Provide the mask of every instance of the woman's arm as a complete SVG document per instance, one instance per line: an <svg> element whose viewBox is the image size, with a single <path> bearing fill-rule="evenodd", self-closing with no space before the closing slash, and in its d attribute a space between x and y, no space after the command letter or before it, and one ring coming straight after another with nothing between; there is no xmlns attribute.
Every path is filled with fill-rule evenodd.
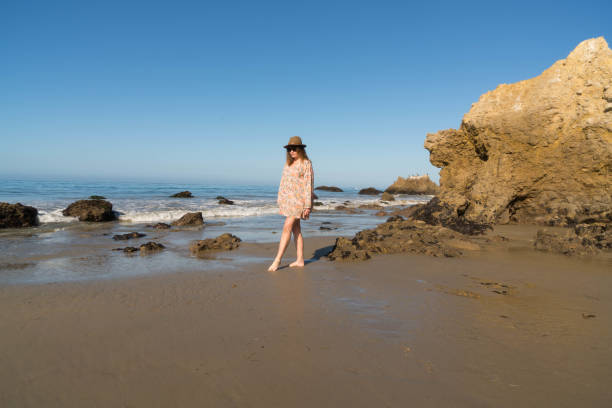
<svg viewBox="0 0 612 408"><path fill-rule="evenodd" d="M312 197L314 181L314 174L312 164L309 160L305 163L304 176L304 190L305 196L304 203L304 207L310 209L312 208Z"/></svg>

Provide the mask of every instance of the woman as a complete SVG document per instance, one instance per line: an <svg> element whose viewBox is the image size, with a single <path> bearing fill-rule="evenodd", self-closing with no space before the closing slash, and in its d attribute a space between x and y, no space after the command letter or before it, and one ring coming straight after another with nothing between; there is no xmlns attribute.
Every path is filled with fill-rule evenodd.
<svg viewBox="0 0 612 408"><path fill-rule="evenodd" d="M303 238L301 232L300 220L309 218L312 208L312 198L314 178L312 165L305 151L305 146L299 136L293 136L285 147L287 151L286 158L279 189L277 202L279 206L280 214L286 217L284 224L277 254L268 271L272 272L277 270L293 232L297 253L297 260L288 266L293 267L304 267L303 248Z"/></svg>

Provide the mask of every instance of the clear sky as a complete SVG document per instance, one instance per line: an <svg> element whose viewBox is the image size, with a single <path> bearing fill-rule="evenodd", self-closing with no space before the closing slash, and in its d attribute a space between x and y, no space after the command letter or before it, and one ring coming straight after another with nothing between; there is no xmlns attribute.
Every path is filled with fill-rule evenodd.
<svg viewBox="0 0 612 408"><path fill-rule="evenodd" d="M0 176L34 176L253 184L277 184L284 159L283 146L293 134L303 138L315 169L316 184L387 187L397 176L428 173L436 180L439 170L431 165L423 145L426 133L459 126L462 117L481 94L498 86L536 76L587 38L603 36L612 41L612 1L433 1L421 2L399 1L165 1L23 1L0 1Z"/></svg>

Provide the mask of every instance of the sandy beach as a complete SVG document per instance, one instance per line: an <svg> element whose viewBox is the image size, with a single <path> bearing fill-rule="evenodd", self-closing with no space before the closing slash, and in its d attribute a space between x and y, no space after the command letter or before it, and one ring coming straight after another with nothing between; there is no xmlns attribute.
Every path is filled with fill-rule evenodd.
<svg viewBox="0 0 612 408"><path fill-rule="evenodd" d="M253 407L356 407L443 406L606 407L612 402L612 281L610 258L573 258L533 251L528 237L533 237L533 227L506 226L495 231L511 238L509 246L469 252L462 258L438 258L406 254L379 256L365 262L332 262L322 256L333 243L333 237L306 238L305 249L310 260L304 269L283 268L272 274L264 271L268 264L258 260L235 269L174 271L148 276L61 283L0 286L0 407L166 407L170 406ZM245 243L234 253L256 259L272 257L277 244ZM291 248L283 265L292 260Z"/></svg>

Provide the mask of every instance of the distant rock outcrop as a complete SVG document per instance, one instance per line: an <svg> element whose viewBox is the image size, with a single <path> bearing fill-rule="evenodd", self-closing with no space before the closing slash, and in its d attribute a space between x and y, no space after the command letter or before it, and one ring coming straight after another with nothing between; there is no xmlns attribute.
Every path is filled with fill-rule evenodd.
<svg viewBox="0 0 612 408"><path fill-rule="evenodd" d="M140 238L146 236L146 234L136 232L132 232L130 233L122 234L113 236L113 240L124 240L135 239Z"/></svg>
<svg viewBox="0 0 612 408"><path fill-rule="evenodd" d="M203 217L201 212L195 212L193 213L188 213L183 216L179 219L173 222L172 221L172 226L202 226L204 223Z"/></svg>
<svg viewBox="0 0 612 408"><path fill-rule="evenodd" d="M184 191L172 195L169 197L176 198L193 198L193 196L191 192L189 191Z"/></svg>
<svg viewBox="0 0 612 408"><path fill-rule="evenodd" d="M463 224L516 223L532 223L550 225L571 225L580 223L611 222L612 216L612 52L603 37L582 41L566 59L556 62L539 76L512 84L503 84L481 96L464 117L459 130L450 129L427 135L425 147L430 153L430 162L441 169L439 201L428 203L437 207L444 216L457 219ZM427 211L431 215L436 211Z"/></svg>
<svg viewBox="0 0 612 408"><path fill-rule="evenodd" d="M63 210L62 215L67 216L78 217L79 221L96 222L101 222L112 221L116 219L116 216L112 209L112 204L107 201L94 199L96 200L80 200L73 203Z"/></svg>
<svg viewBox="0 0 612 408"><path fill-rule="evenodd" d="M315 190L319 190L333 192L343 192L343 190L337 187L333 186L319 186L315 188Z"/></svg>
<svg viewBox="0 0 612 408"><path fill-rule="evenodd" d="M20 203L11 204L4 202L0 202L0 228L18 228L36 226L38 223L37 219L38 211L36 208L29 206L25 206Z"/></svg>
<svg viewBox="0 0 612 408"><path fill-rule="evenodd" d="M430 179L428 175L424 175L420 176L413 176L405 178L400 177L390 186L385 191L386 193L395 194L425 195L436 195L439 191L439 186Z"/></svg>
<svg viewBox="0 0 612 408"><path fill-rule="evenodd" d="M370 187L362 189L358 192L358 194L363 195L377 195L382 193L382 191L377 189L373 187Z"/></svg>

